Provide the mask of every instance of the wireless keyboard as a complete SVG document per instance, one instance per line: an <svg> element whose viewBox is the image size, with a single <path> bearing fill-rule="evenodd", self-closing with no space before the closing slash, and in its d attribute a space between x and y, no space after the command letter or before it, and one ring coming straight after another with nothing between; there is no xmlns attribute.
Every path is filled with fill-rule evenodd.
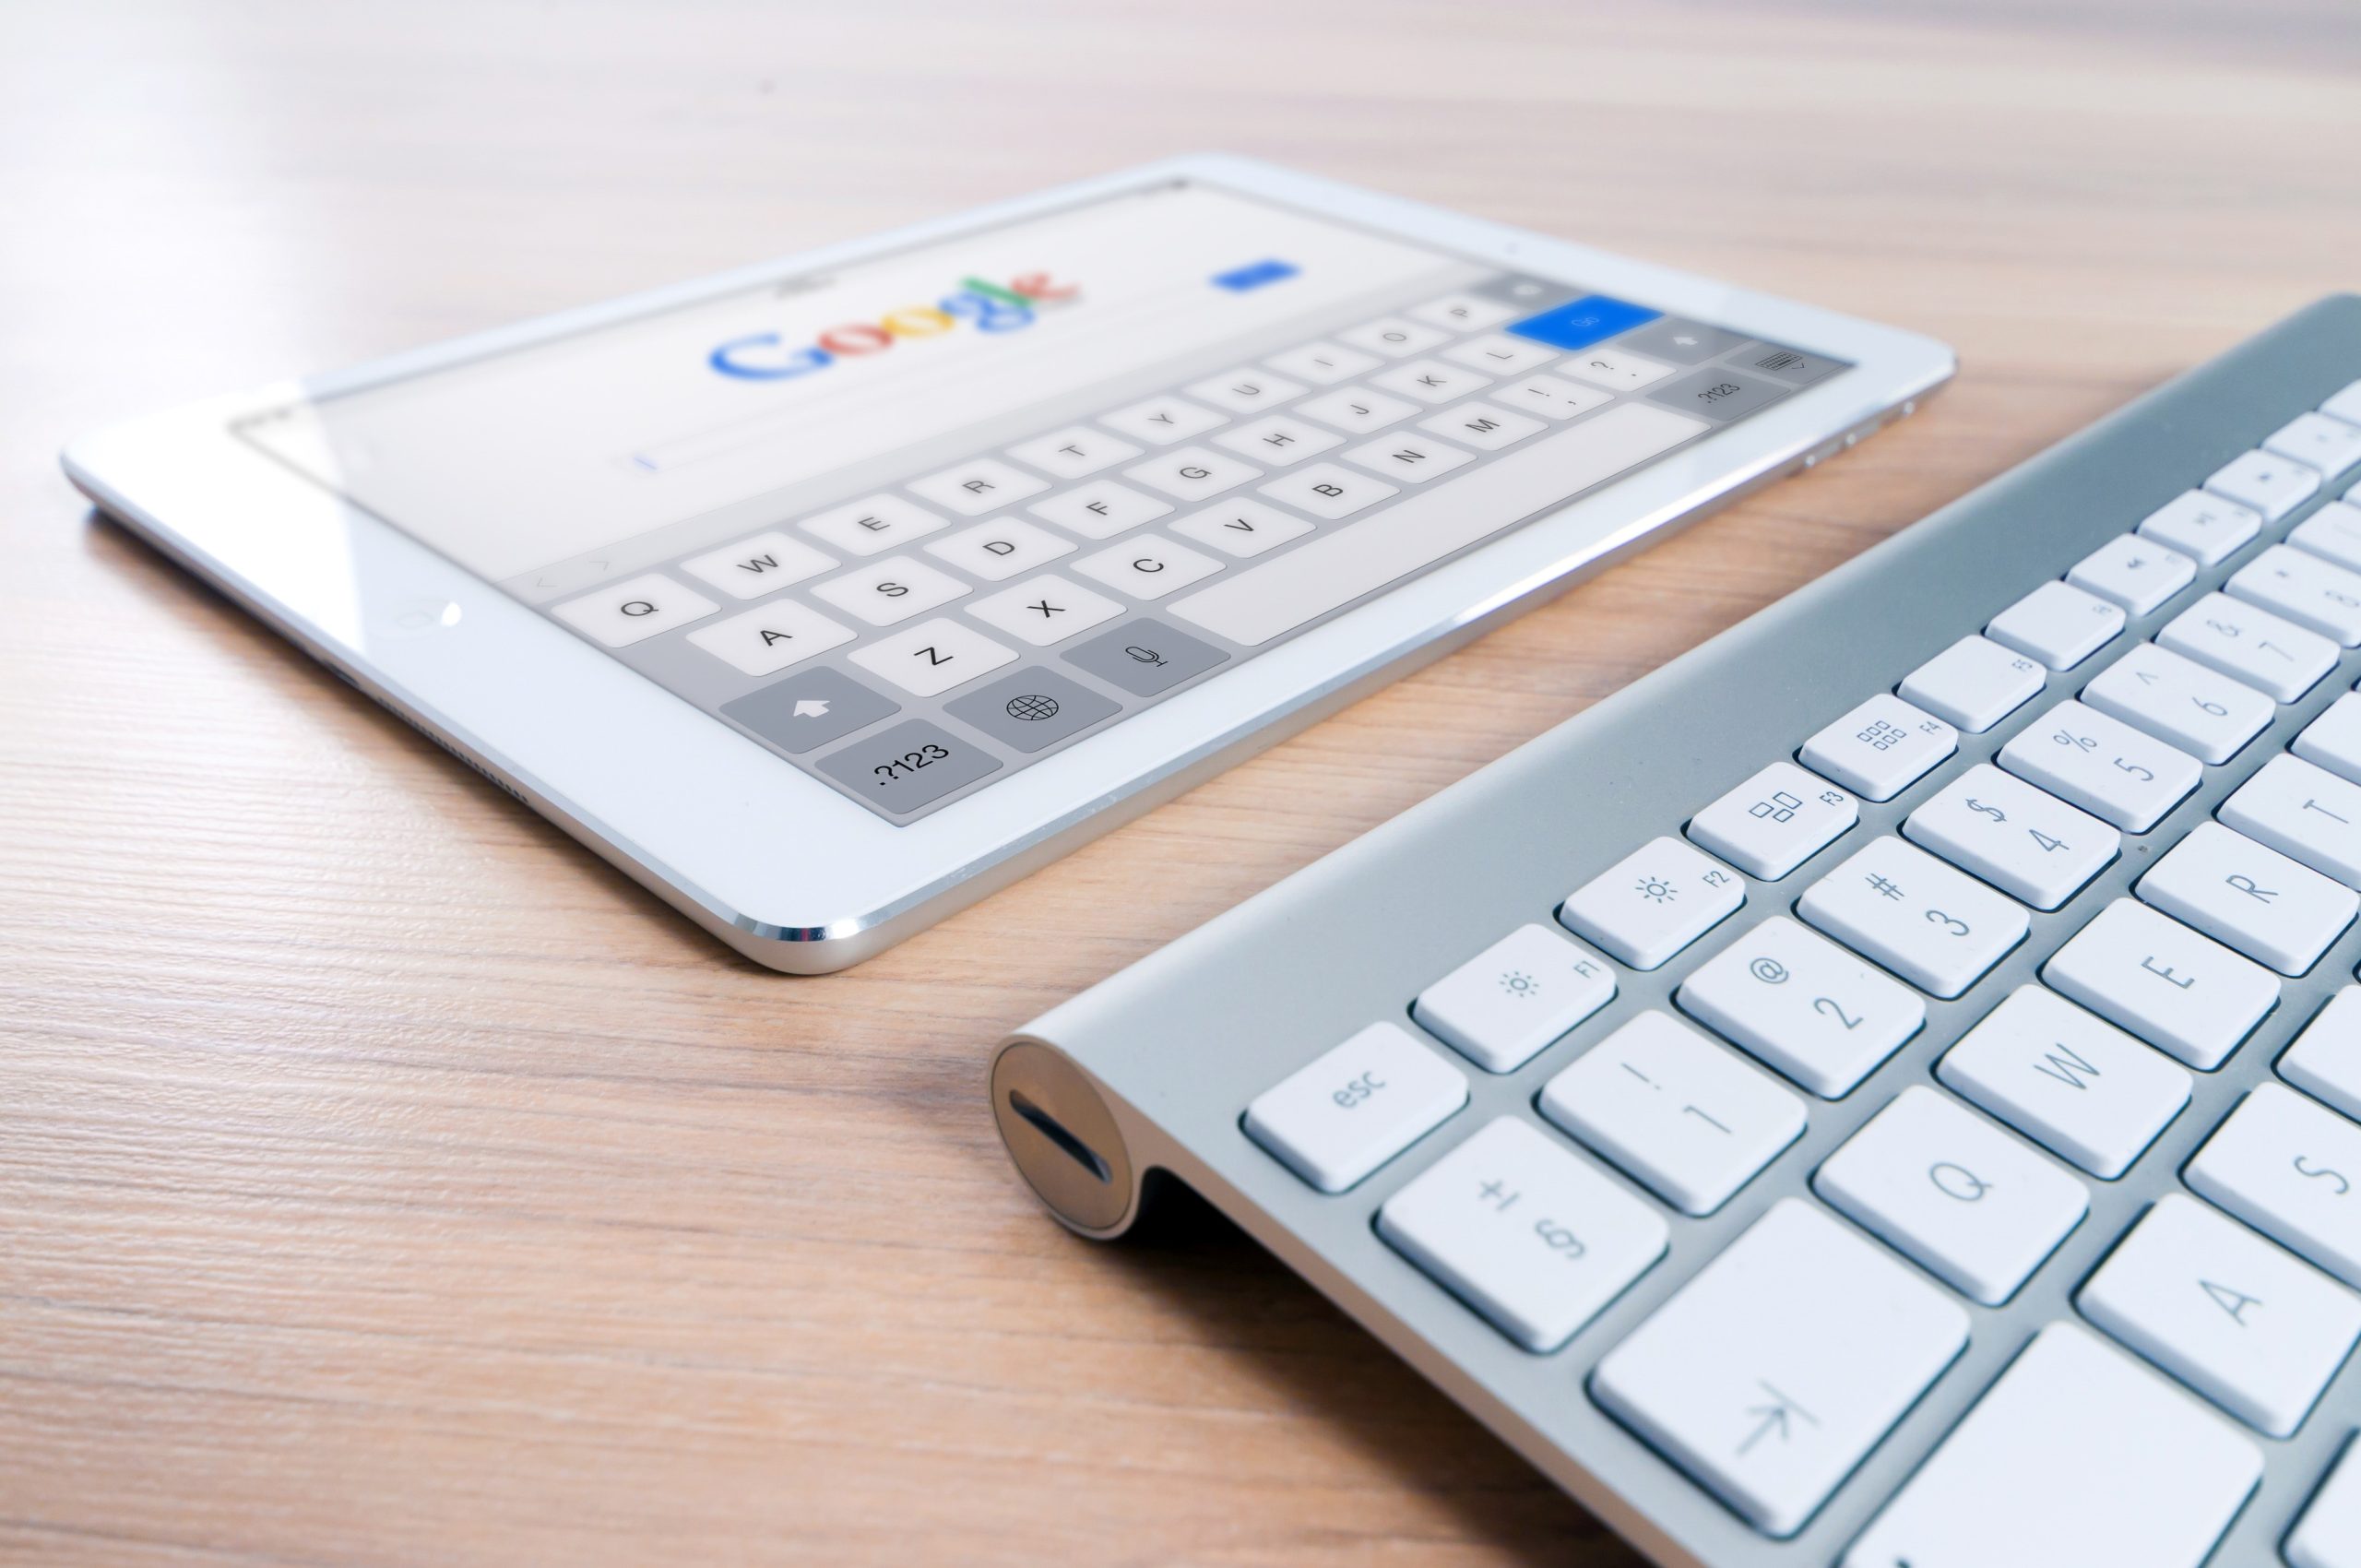
<svg viewBox="0 0 2361 1568"><path fill-rule="evenodd" d="M2193 1568L2197 1563L2361 1565L2361 295L2322 301L1935 516L1027 1027L997 1057L991 1103L1012 1157L1065 1222L1097 1237L1123 1231L1158 1173L1195 1187L1657 1562L1709 1568Z"/></svg>

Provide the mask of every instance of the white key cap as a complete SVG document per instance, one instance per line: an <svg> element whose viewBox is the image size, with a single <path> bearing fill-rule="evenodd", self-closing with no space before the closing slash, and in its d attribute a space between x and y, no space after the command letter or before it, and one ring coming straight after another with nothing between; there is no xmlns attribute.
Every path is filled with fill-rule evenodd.
<svg viewBox="0 0 2361 1568"><path fill-rule="evenodd" d="M1808 889L1796 908L1804 921L1938 997L1958 996L2024 938L2031 920L2024 908L1895 837L1876 838Z"/></svg>
<svg viewBox="0 0 2361 1568"><path fill-rule="evenodd" d="M2268 609L2346 647L2361 646L2361 575L2323 561L2307 552L2274 544L2233 576L2224 587L2228 594Z"/></svg>
<svg viewBox="0 0 2361 1568"><path fill-rule="evenodd" d="M1030 513L1084 538L1097 540L1109 539L1173 512L1171 503L1110 480L1095 481L1028 506Z"/></svg>
<svg viewBox="0 0 2361 1568"><path fill-rule="evenodd" d="M2351 887L2361 887L2361 788L2298 757L2283 755L2273 758L2216 810L2220 821L2253 839Z"/></svg>
<svg viewBox="0 0 2361 1568"><path fill-rule="evenodd" d="M1332 386L1378 367L1382 362L1373 356L1332 342L1317 341L1299 349L1270 356L1266 362L1285 374L1316 386Z"/></svg>
<svg viewBox="0 0 2361 1568"><path fill-rule="evenodd" d="M2275 1437L2292 1436L2361 1334L2361 1298L2251 1231L2185 1194L2174 1192L2157 1203L2080 1291L2075 1304L2094 1324L2258 1430Z"/></svg>
<svg viewBox="0 0 2361 1568"><path fill-rule="evenodd" d="M1346 460L1384 476L1387 480L1423 484L1472 460L1469 453L1423 434L1397 433L1394 437L1351 448L1343 454Z"/></svg>
<svg viewBox="0 0 2361 1568"><path fill-rule="evenodd" d="M1370 377L1371 385L1431 407L1458 400L1488 386L1491 379L1469 369L1431 359L1419 359Z"/></svg>
<svg viewBox="0 0 2361 1568"><path fill-rule="evenodd" d="M2361 782L2361 694L2341 696L2298 734L2290 748L2298 755L2350 781Z"/></svg>
<svg viewBox="0 0 2361 1568"><path fill-rule="evenodd" d="M1262 469L1203 446L1184 447L1124 470L1125 477L1184 502L1203 501L1262 475Z"/></svg>
<svg viewBox="0 0 2361 1568"><path fill-rule="evenodd" d="M2349 1443L2334 1470L2308 1504L2286 1545L2285 1555L2290 1568L2361 1568L2361 1443Z"/></svg>
<svg viewBox="0 0 2361 1568"><path fill-rule="evenodd" d="M1986 628L1986 636L2035 659L2054 670L2063 671L2078 665L2119 633L2127 622L2121 606L2063 582L2047 582L2000 613Z"/></svg>
<svg viewBox="0 0 2361 1568"><path fill-rule="evenodd" d="M1548 426L1539 421L1480 400L1418 422L1418 429L1483 451L1499 450L1548 430Z"/></svg>
<svg viewBox="0 0 2361 1568"><path fill-rule="evenodd" d="M1035 647L1047 647L1122 613L1121 603L1056 575L1046 575L1014 588L973 601L965 607L967 613Z"/></svg>
<svg viewBox="0 0 2361 1568"><path fill-rule="evenodd" d="M1215 443L1251 459L1276 467L1288 465L1340 445L1343 437L1289 415L1274 415L1212 437Z"/></svg>
<svg viewBox="0 0 2361 1568"><path fill-rule="evenodd" d="M1073 564L1073 570L1136 599L1150 600L1158 599L1222 570L1220 560L1174 541L1151 535L1086 556Z"/></svg>
<svg viewBox="0 0 2361 1568"><path fill-rule="evenodd" d="M879 494L818 513L802 519L797 526L848 554L869 557L947 528L947 519L897 495Z"/></svg>
<svg viewBox="0 0 2361 1568"><path fill-rule="evenodd" d="M1252 498L1234 498L1229 502L1187 517L1169 525L1172 531L1237 557L1252 557L1313 530L1313 525Z"/></svg>
<svg viewBox="0 0 2361 1568"><path fill-rule="evenodd" d="M1406 314L1418 320L1451 332L1478 330L1502 323L1517 314L1514 309L1492 301L1464 293L1452 293L1411 309Z"/></svg>
<svg viewBox="0 0 2361 1568"><path fill-rule="evenodd" d="M2240 455L2205 480L2205 490L2259 511L2268 521L2278 521L2318 492L2322 482L2320 475L2306 465L2260 449Z"/></svg>
<svg viewBox="0 0 2361 1568"><path fill-rule="evenodd" d="M2290 1082L2352 1119L2361 1120L2361 986L2348 985L2340 990L2305 1028L2278 1063L2278 1072Z"/></svg>
<svg viewBox="0 0 2361 1568"><path fill-rule="evenodd" d="M2361 1127L2284 1085L2266 1083L2253 1090L2186 1169L2185 1181L2193 1190L2350 1285L2361 1285Z"/></svg>
<svg viewBox="0 0 2361 1568"><path fill-rule="evenodd" d="M2149 614L2193 581L2197 563L2178 552L2130 533L2113 538L2070 570L2066 580L2077 587L2112 601L2134 616Z"/></svg>
<svg viewBox="0 0 2361 1568"><path fill-rule="evenodd" d="M770 530L681 563L681 569L736 599L753 599L815 576L837 564L837 560L781 531Z"/></svg>
<svg viewBox="0 0 2361 1568"><path fill-rule="evenodd" d="M1296 407L1295 412L1356 435L1382 430L1421 410L1418 404L1363 386L1344 389L1309 399Z"/></svg>
<svg viewBox="0 0 2361 1568"><path fill-rule="evenodd" d="M2361 572L2361 507L2347 502L2335 502L2319 509L2296 526L2288 536L2288 543L2344 567Z"/></svg>
<svg viewBox="0 0 2361 1568"><path fill-rule="evenodd" d="M2324 475L2334 477L2361 459L2361 427L2321 413L2307 413L2296 417L2263 441L2263 450L2292 459Z"/></svg>
<svg viewBox="0 0 2361 1568"><path fill-rule="evenodd" d="M2323 402L2319 410L2351 424L2361 425L2361 380L2356 380Z"/></svg>
<svg viewBox="0 0 2361 1568"><path fill-rule="evenodd" d="M1465 1075L1395 1023L1371 1024L1255 1099L1246 1109L1243 1126L1250 1136L1319 1192L1336 1194L1352 1187L1457 1111L1468 1099Z"/></svg>
<svg viewBox="0 0 2361 1568"><path fill-rule="evenodd" d="M1858 805L1851 795L1784 759L1768 766L1693 816L1686 830L1691 840L1759 879L1778 881L1848 830L1858 820Z"/></svg>
<svg viewBox="0 0 2361 1568"><path fill-rule="evenodd" d="M1546 374L1513 378L1490 391L1492 399L1513 409L1553 420L1566 420L1606 405L1612 398L1608 392Z"/></svg>
<svg viewBox="0 0 2361 1568"><path fill-rule="evenodd" d="M710 615L719 608L716 603L660 573L649 573L554 606L551 613L608 647L622 647Z"/></svg>
<svg viewBox="0 0 2361 1568"><path fill-rule="evenodd" d="M1074 551L1074 541L1017 519L1003 518L985 523L923 546L930 554L985 581L1001 581L1027 572Z"/></svg>
<svg viewBox="0 0 2361 1568"><path fill-rule="evenodd" d="M1500 333L1492 333L1442 350L1442 357L1491 376L1507 375L1534 369L1557 358L1557 351L1542 344Z"/></svg>
<svg viewBox="0 0 2361 1568"><path fill-rule="evenodd" d="M1235 414L1253 414L1273 408L1307 390L1301 385L1248 365L1184 387L1188 397Z"/></svg>
<svg viewBox="0 0 2361 1568"><path fill-rule="evenodd" d="M1567 897L1558 918L1570 928L1632 968L1655 969L1741 906L1745 894L1738 875L1677 839L1662 836L1630 855Z"/></svg>
<svg viewBox="0 0 2361 1568"><path fill-rule="evenodd" d="M2188 1072L2144 1044L2039 985L2022 986L1952 1048L1937 1064L1937 1076L1946 1085L2058 1155L2104 1180L2121 1175L2189 1101L2192 1081Z"/></svg>
<svg viewBox="0 0 2361 1568"><path fill-rule="evenodd" d="M1154 398L1100 417L1102 422L1123 434L1156 446L1169 445L1228 422L1224 414L1179 398L1167 396Z"/></svg>
<svg viewBox="0 0 2361 1568"><path fill-rule="evenodd" d="M2043 690L2047 678L2040 661L1978 635L1963 638L1908 675L1896 689L1900 697L1967 732L1984 732Z"/></svg>
<svg viewBox="0 0 2361 1568"><path fill-rule="evenodd" d="M2213 765L2225 762L2276 717L2276 704L2261 692L2153 643L2138 643L2083 688L2082 702Z"/></svg>
<svg viewBox="0 0 2361 1568"><path fill-rule="evenodd" d="M1760 922L1685 980L1675 995L1679 1007L1816 1095L1833 1099L1846 1094L1923 1026L1927 1010L1918 994L1783 915Z"/></svg>
<svg viewBox="0 0 2361 1568"><path fill-rule="evenodd" d="M2296 977L2307 972L2361 909L2361 895L2216 822L2202 822L2134 885L2140 898L2282 974Z"/></svg>
<svg viewBox="0 0 2361 1568"><path fill-rule="evenodd" d="M792 600L781 599L689 632L688 641L749 675L770 675L855 638L856 632Z"/></svg>
<svg viewBox="0 0 2361 1568"><path fill-rule="evenodd" d="M2058 1322L2043 1330L1845 1554L1843 1568L2201 1568L2260 1479L2260 1450L2232 1425L2079 1325Z"/></svg>
<svg viewBox="0 0 2361 1568"><path fill-rule="evenodd" d="M1018 659L1016 653L964 624L940 617L850 652L848 659L919 696L937 695Z"/></svg>
<svg viewBox="0 0 2361 1568"><path fill-rule="evenodd" d="M2259 532L2263 519L2259 512L2228 500L2192 490L2166 504L2138 525L2137 532L2186 554L2201 565L2213 565L2248 542Z"/></svg>
<svg viewBox="0 0 2361 1568"><path fill-rule="evenodd" d="M1660 1257L1667 1248L1669 1229L1658 1213L1530 1123L1512 1115L1489 1123L1388 1199L1379 1211L1375 1226L1382 1238L1527 1351L1545 1353L1559 1348Z"/></svg>
<svg viewBox="0 0 2361 1568"><path fill-rule="evenodd" d="M1107 433L1077 424L1008 448L1007 455L1058 479L1079 479L1139 455L1141 448Z"/></svg>
<svg viewBox="0 0 2361 1568"><path fill-rule="evenodd" d="M1540 1111L1684 1213L1700 1216L1714 1212L1803 1132L1807 1118L1804 1102L1763 1073L1663 1012L1651 1010L1637 1016L1595 1045L1545 1085L1538 1100Z"/></svg>
<svg viewBox="0 0 2361 1568"><path fill-rule="evenodd" d="M1979 764L1913 811L1902 826L1905 837L2038 909L2056 909L2117 857L2122 840L2118 832L2103 822L1987 764Z"/></svg>
<svg viewBox="0 0 2361 1568"><path fill-rule="evenodd" d="M1808 740L1798 754L1804 765L1871 801L1888 801L1958 749L1956 728L1889 694L1878 694Z"/></svg>
<svg viewBox="0 0 2361 1568"><path fill-rule="evenodd" d="M2060 703L2010 741L1997 758L2002 767L2125 831L2137 833L2148 830L2195 788L2202 777L2202 766L2195 758L2080 702Z"/></svg>
<svg viewBox="0 0 2361 1568"><path fill-rule="evenodd" d="M891 625L973 592L972 585L906 554L865 564L813 587L810 594L874 627Z"/></svg>
<svg viewBox="0 0 2361 1568"><path fill-rule="evenodd" d="M1584 382L1616 391L1627 391L1647 386L1672 374L1672 367L1627 351L1602 348L1589 348L1570 356L1555 368Z"/></svg>
<svg viewBox="0 0 2361 1568"><path fill-rule="evenodd" d="M1048 482L995 458L979 457L943 471L908 481L908 488L922 497L964 516L978 517L1045 490Z"/></svg>
<svg viewBox="0 0 2361 1568"><path fill-rule="evenodd" d="M1337 520L1400 493L1398 487L1331 463L1316 463L1260 488L1261 494L1327 520Z"/></svg>
<svg viewBox="0 0 2361 1568"><path fill-rule="evenodd" d="M1595 952L1540 924L1525 924L1471 958L1418 994L1412 1010L1416 1020L1490 1073L1511 1072L1611 1000L1618 990L1610 965Z"/></svg>
<svg viewBox="0 0 2361 1568"><path fill-rule="evenodd" d="M1940 1289L1803 1199L1786 1199L1774 1207L1600 1362L1591 1383L1596 1400L1769 1536L1792 1536L1955 1358L1968 1338L1968 1314ZM1972 1568L1992 1568L2008 1558L1982 1558Z"/></svg>
<svg viewBox="0 0 2361 1568"><path fill-rule="evenodd" d="M1424 352L1447 339L1450 334L1398 317L1385 317L1335 335L1347 344L1391 360Z"/></svg>
<svg viewBox="0 0 2361 1568"><path fill-rule="evenodd" d="M2082 1183L1944 1095L1923 1086L1912 1086L1838 1150L1817 1171L1812 1185L1833 1206L1965 1295L1985 1305L1998 1305L2011 1297L2087 1212L2087 1195Z"/></svg>
<svg viewBox="0 0 2361 1568"><path fill-rule="evenodd" d="M2113 902L2061 948L2043 969L2043 978L2055 989L2190 1065L2208 1072L2225 1061L2278 1000L2280 985L2269 970L2128 897Z"/></svg>

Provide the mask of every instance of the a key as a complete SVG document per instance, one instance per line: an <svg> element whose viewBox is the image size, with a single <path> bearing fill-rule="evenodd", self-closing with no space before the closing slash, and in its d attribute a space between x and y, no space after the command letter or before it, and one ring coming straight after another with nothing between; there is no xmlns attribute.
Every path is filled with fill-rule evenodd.
<svg viewBox="0 0 2361 1568"><path fill-rule="evenodd" d="M2342 695L2298 734L2290 748L2296 754L2350 781L2361 782L2361 694Z"/></svg>
<svg viewBox="0 0 2361 1568"><path fill-rule="evenodd" d="M1827 1159L1814 1177L1814 1188L1833 1206L1968 1297L1986 1305L1999 1305L2015 1292L2087 1212L2087 1194L2080 1182L1937 1090L1914 1085Z"/></svg>
<svg viewBox="0 0 2361 1568"><path fill-rule="evenodd" d="M2263 693L2151 642L2138 643L2086 685L2081 696L2083 704L2131 725L2211 764L2225 763L2276 717L2276 704Z"/></svg>
<svg viewBox="0 0 2361 1568"><path fill-rule="evenodd" d="M1412 1010L1416 1020L1490 1073L1511 1072L1613 998L1617 988L1611 967L1601 956L1546 927L1529 923L1510 933L1419 993Z"/></svg>
<svg viewBox="0 0 2361 1568"><path fill-rule="evenodd" d="M1311 1185L1324 1193L1340 1193L1353 1186L1454 1113L1468 1099L1465 1077L1395 1023L1372 1024L1253 1099L1245 1111L1243 1126L1250 1136Z"/></svg>
<svg viewBox="0 0 2361 1568"><path fill-rule="evenodd" d="M2272 611L2346 647L2361 646L2361 576L2302 550L2274 544L2232 576L2225 586L2225 592Z"/></svg>
<svg viewBox="0 0 2361 1568"><path fill-rule="evenodd" d="M1738 874L1677 839L1666 837L1652 840L1567 897L1558 914L1561 922L1613 956L1642 971L1657 968L1740 907L1745 897Z"/></svg>
<svg viewBox="0 0 2361 1568"><path fill-rule="evenodd" d="M2095 1325L2268 1436L2293 1435L2361 1334L2361 1298L2247 1229L2185 1194L2174 1193L2157 1202L2079 1293L2076 1306Z"/></svg>
<svg viewBox="0 0 2361 1568"><path fill-rule="evenodd" d="M2282 703L2296 701L2336 664L2338 645L2274 613L2218 592L2205 596L2162 628L2155 636L2158 643L2264 691Z"/></svg>
<svg viewBox="0 0 2361 1568"><path fill-rule="evenodd" d="M1591 1048L1547 1083L1537 1101L1545 1116L1604 1156L1685 1214L1702 1216L1714 1211L1802 1133L1807 1118L1803 1102L1762 1072L1663 1012L1651 1010L1639 1015Z"/></svg>
<svg viewBox="0 0 2361 1568"><path fill-rule="evenodd" d="M2267 521L2276 522L2318 493L2322 481L2319 474L2306 464L2259 448L2240 455L2207 478L2203 485L2207 491L2259 511Z"/></svg>
<svg viewBox="0 0 2361 1568"><path fill-rule="evenodd" d="M2283 755L2273 758L2218 807L2219 821L2253 839L2351 887L2361 887L2361 788L2300 757Z"/></svg>
<svg viewBox="0 0 2361 1568"><path fill-rule="evenodd" d="M1918 994L1784 915L1761 921L1683 980L1674 998L1682 1009L1817 1096L1833 1100L1848 1092L1923 1026L1927 1009Z"/></svg>
<svg viewBox="0 0 2361 1568"><path fill-rule="evenodd" d="M2184 1172L2187 1184L2203 1196L2350 1285L2361 1286L2361 1127L2284 1085L2267 1082L2252 1091L2199 1152Z"/></svg>
<svg viewBox="0 0 2361 1568"><path fill-rule="evenodd" d="M1936 996L1957 997L2025 937L2031 919L2023 907L1901 839L1889 836L1874 839L1805 891L1796 909L1805 921Z"/></svg>
<svg viewBox="0 0 2361 1568"><path fill-rule="evenodd" d="M2340 990L2304 1029L2277 1064L2279 1073L2296 1087L2350 1118L2361 1120L2361 986L2348 985Z"/></svg>
<svg viewBox="0 0 2361 1568"><path fill-rule="evenodd" d="M1379 1211L1375 1227L1385 1241L1525 1349L1542 1354L1559 1348L1664 1254L1668 1227L1655 1211L1525 1120L1503 1115L1486 1125L1389 1198Z"/></svg>
<svg viewBox="0 0 2361 1568"><path fill-rule="evenodd" d="M2255 537L2264 521L2259 512L2219 496L2190 490L2168 503L2138 524L2136 532L2184 553L2201 565L2214 565Z"/></svg>
<svg viewBox="0 0 2361 1568"><path fill-rule="evenodd" d="M2037 659L1977 635L1963 638L1907 676L1896 689L1901 698L1968 732L1983 732L2041 692L2047 681L2044 668Z"/></svg>
<svg viewBox="0 0 2361 1568"><path fill-rule="evenodd" d="M2361 1443L2349 1443L2333 1471L2307 1504L2305 1511L2286 1543L2285 1555L2290 1568L2361 1568Z"/></svg>
<svg viewBox="0 0 2361 1568"><path fill-rule="evenodd" d="M2111 1180L2122 1174L2189 1101L2191 1075L2159 1052L2041 985L2020 987L1946 1052L1935 1068L1940 1081L2040 1144L2099 1178Z"/></svg>
<svg viewBox="0 0 2361 1568"><path fill-rule="evenodd" d="M2019 732L1998 754L2001 767L2127 832L2146 832L2196 787L2202 776L2202 765L2193 756L2077 701L2066 701Z"/></svg>
<svg viewBox="0 0 2361 1568"><path fill-rule="evenodd" d="M1845 1555L1846 1568L2201 1568L2257 1484L2264 1464L2260 1449L2233 1425L2078 1324L2057 1322L2037 1336Z"/></svg>
<svg viewBox="0 0 2361 1568"><path fill-rule="evenodd" d="M1958 749L1956 728L1891 695L1880 692L1813 736L1799 751L1803 765L1872 801L1889 800Z"/></svg>
<svg viewBox="0 0 2361 1568"><path fill-rule="evenodd" d="M2361 460L2361 428L2319 412L2302 414L2263 440L2263 450L2287 457L2326 476L2333 476Z"/></svg>
<svg viewBox="0 0 2361 1568"><path fill-rule="evenodd" d="M2361 507L2347 502L2337 502L2322 507L2300 523L2288 535L2288 543L2347 569L2361 570Z"/></svg>
<svg viewBox="0 0 2361 1568"><path fill-rule="evenodd" d="M1793 1536L1954 1359L1967 1340L1967 1312L1938 1288L1803 1199L1778 1203L1600 1362L1590 1383L1594 1398L1760 1530L1777 1538ZM2014 1560L1986 1557L1977 1568Z"/></svg>
<svg viewBox="0 0 2361 1568"><path fill-rule="evenodd" d="M2114 537L2067 572L2068 582L2117 604L2131 616L2142 616L2160 607L2193 581L2197 563L2178 552L2131 533Z"/></svg>
<svg viewBox="0 0 2361 1568"><path fill-rule="evenodd" d="M2305 974L2361 909L2361 895L2214 821L2198 826L2134 885L2140 897L2251 958L2290 977Z"/></svg>
<svg viewBox="0 0 2361 1568"><path fill-rule="evenodd" d="M2000 613L1986 628L1987 637L2040 660L2051 670L2064 671L2078 665L2119 633L2127 622L2123 609L2113 602L2061 581L2047 582Z"/></svg>
<svg viewBox="0 0 2361 1568"><path fill-rule="evenodd" d="M1688 826L1687 834L1697 844L1759 879L1775 882L1851 828L1858 819L1858 805L1851 795L1790 762L1780 761L1766 767L1698 814Z"/></svg>
<svg viewBox="0 0 2361 1568"><path fill-rule="evenodd" d="M2278 1000L2280 982L2269 970L2131 897L2114 901L2053 956L2042 972L2049 986L2191 1066L2210 1072L2226 1059Z"/></svg>
<svg viewBox="0 0 2361 1568"><path fill-rule="evenodd" d="M2045 910L2057 909L2118 855L2120 833L2102 821L1987 764L1979 764L1913 811L1903 825L1904 836L2024 902Z"/></svg>

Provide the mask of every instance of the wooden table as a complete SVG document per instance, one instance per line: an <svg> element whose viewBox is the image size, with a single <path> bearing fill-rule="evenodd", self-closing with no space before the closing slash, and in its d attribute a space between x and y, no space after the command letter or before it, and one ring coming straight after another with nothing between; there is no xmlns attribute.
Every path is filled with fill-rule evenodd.
<svg viewBox="0 0 2361 1568"><path fill-rule="evenodd" d="M2153 383L2361 273L2361 23L2350 6L2141 0L1879 14L1860 6L1192 5L564 6L19 4L0 18L0 1561L127 1563L1635 1562L1575 1507L1208 1210L1184 1205L1149 1237L1101 1248L1051 1225L1003 1162L982 1097L987 1055L1001 1032L1370 826ZM850 974L797 982L747 967L77 502L53 458L76 430L153 405L339 363L1202 145L1251 152L1925 329L1958 345L1965 372L1919 419L1682 537Z"/></svg>

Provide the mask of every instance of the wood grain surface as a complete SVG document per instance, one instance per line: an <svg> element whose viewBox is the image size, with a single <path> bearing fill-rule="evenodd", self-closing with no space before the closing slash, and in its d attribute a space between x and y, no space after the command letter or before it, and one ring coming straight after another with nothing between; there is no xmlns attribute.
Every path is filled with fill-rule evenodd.
<svg viewBox="0 0 2361 1568"><path fill-rule="evenodd" d="M1077 1241L1044 1218L1002 1158L982 1096L997 1036L2121 402L2326 291L2361 285L2361 17L2348 1L1997 0L1991 5L1048 4L140 6L0 0L0 1561L138 1564L1636 1562L1627 1550L1238 1233L1199 1206L1115 1247ZM1957 344L1964 374L1916 420L1685 535L849 974L798 982L735 958L79 504L53 463L76 430L151 406L370 356L1199 147L1245 151L1913 327Z"/></svg>

